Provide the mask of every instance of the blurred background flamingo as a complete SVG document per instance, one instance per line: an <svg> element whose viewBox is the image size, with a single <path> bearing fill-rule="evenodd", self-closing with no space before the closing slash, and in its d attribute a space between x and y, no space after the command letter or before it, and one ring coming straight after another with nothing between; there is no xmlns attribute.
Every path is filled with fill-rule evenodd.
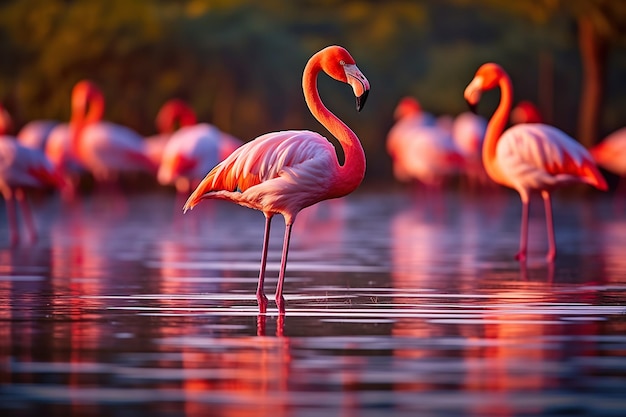
<svg viewBox="0 0 626 417"><path fill-rule="evenodd" d="M401 182L417 181L428 188L441 188L445 182L458 174L464 163L464 159L454 142L448 130L439 126L434 118L423 113L416 100L404 97L398 104L394 113L396 122L388 132L386 145L387 151L392 160L394 177Z"/></svg>
<svg viewBox="0 0 626 417"><path fill-rule="evenodd" d="M451 134L457 149L463 157L464 161L464 176L467 180L469 186L472 190L480 187L492 185L493 183L487 175L482 162L481 150L487 124L486 118L470 112L463 112L454 118L451 127Z"/></svg>
<svg viewBox="0 0 626 417"><path fill-rule="evenodd" d="M11 118L7 111L0 104L0 191L5 199L11 245L19 243L19 229L17 215L18 204L31 242L35 242L38 237L36 228L29 203L26 194L26 189L34 188L59 187L63 185L62 177L57 173L52 165L41 151L23 146L18 141L16 137L9 136L6 130L12 126Z"/></svg>
<svg viewBox="0 0 626 417"><path fill-rule="evenodd" d="M593 159L584 147L563 132L549 125L534 123L526 123L518 124L504 131L505 126L510 116L513 91L511 79L501 66L493 63L488 63L481 66L464 92L465 100L474 108L479 102L483 92L499 87L501 92L500 103L489 121L482 151L484 165L489 176L497 183L515 189L519 194L522 201L522 214L519 250L515 258L523 262L527 256L528 221L530 196L534 192L540 192L544 202L549 245L547 259L552 262L556 255L556 244L554 232L550 191L560 186L573 183L586 183L604 191L608 188L605 180L597 168Z"/></svg>
<svg viewBox="0 0 626 417"><path fill-rule="evenodd" d="M178 129L182 127L195 125L197 121L196 113L186 101L176 98L166 101L160 108L155 119L155 123L157 130L157 134L146 138L146 151L149 157L156 165L160 165L162 159L163 151L172 134Z"/></svg>
<svg viewBox="0 0 626 417"><path fill-rule="evenodd" d="M70 122L71 142L71 153L93 176L96 181L101 184L119 184L119 178L121 174L136 173L146 173L153 177L156 173L157 167L149 158L146 151L143 137L127 127L102 120L105 109L105 102L103 94L93 82L86 80L82 80L76 84L72 92L72 114Z"/></svg>
<svg viewBox="0 0 626 417"><path fill-rule="evenodd" d="M243 142L207 123L202 123L191 126L186 126L173 133L163 149L162 157L157 176L158 182L162 185L173 185L179 193L190 193L213 167L230 155L233 151L243 144Z"/></svg>

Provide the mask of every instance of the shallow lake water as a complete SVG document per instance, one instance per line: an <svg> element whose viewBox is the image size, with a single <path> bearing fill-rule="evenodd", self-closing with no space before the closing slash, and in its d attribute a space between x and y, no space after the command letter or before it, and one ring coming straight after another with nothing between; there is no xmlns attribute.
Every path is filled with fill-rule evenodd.
<svg viewBox="0 0 626 417"><path fill-rule="evenodd" d="M273 224L266 287L270 302L267 315L259 315L255 296L264 220L261 213L223 202L206 202L184 216L180 213L181 202L171 194L146 192L131 196L94 195L70 204L53 198L40 198L34 208L42 235L39 243L9 247L5 213L0 219L0 410L2 416L429 416L624 416L626 412L626 206L612 195L559 196L554 202L558 255L555 263L544 261L547 244L541 200L532 200L529 261L522 265L513 259L518 243L520 204L517 195L503 191L480 195L469 193L417 194L405 189L382 192L364 191L302 211L294 227L285 286L286 314L280 317L272 300L280 259L284 223L277 217Z"/></svg>

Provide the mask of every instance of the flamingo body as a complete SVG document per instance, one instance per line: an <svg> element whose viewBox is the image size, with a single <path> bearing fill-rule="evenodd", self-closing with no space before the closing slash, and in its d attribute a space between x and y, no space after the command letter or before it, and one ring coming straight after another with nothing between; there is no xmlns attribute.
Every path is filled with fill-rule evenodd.
<svg viewBox="0 0 626 417"><path fill-rule="evenodd" d="M28 123L21 129L17 136L19 142L24 146L35 149L44 150L48 138L53 129L60 123L52 120L36 120Z"/></svg>
<svg viewBox="0 0 626 417"><path fill-rule="evenodd" d="M586 149L579 143L560 130L549 125L535 123L533 124L518 124L505 131L498 142L496 150L496 162L498 166L494 180L499 183L522 192L549 190L559 186L574 183L586 183L600 189L606 188L606 183L595 166L595 162Z"/></svg>
<svg viewBox="0 0 626 417"><path fill-rule="evenodd" d="M410 118L398 121L389 132L387 139L387 150L393 161L394 176L400 181L405 182L416 180L428 186L440 186L448 178L455 174L463 163L463 157L458 151L449 133L437 126L424 126L420 120Z"/></svg>
<svg viewBox="0 0 626 417"><path fill-rule="evenodd" d="M515 257L519 260L525 260L527 255L528 220L530 192L539 191L544 201L549 243L547 259L552 262L556 255L556 249L550 192L555 188L566 184L577 183L589 184L601 190L607 190L607 183L597 168L593 159L584 147L563 132L552 126L536 123L520 123L504 131L504 127L510 117L513 89L511 80L502 67L493 63L488 63L481 66L464 92L464 97L473 108L477 105L483 92L499 87L501 91L500 103L489 121L482 149L483 160L487 174L497 183L513 188L519 192L522 203L522 215L519 251Z"/></svg>
<svg viewBox="0 0 626 417"><path fill-rule="evenodd" d="M133 172L138 171L155 172L155 166L146 154L142 136L124 126L108 122L99 122L88 125L83 129L77 149L79 162L84 166L99 180L106 180L111 179L121 172Z"/></svg>
<svg viewBox="0 0 626 417"><path fill-rule="evenodd" d="M325 138L316 132L306 131L283 131L263 135L241 147L209 173L197 190L203 190L202 198L213 198L229 200L244 206L262 211L269 215L282 214L290 224L300 210L323 200L330 198L331 186L337 179L336 168L337 162L333 145Z"/></svg>
<svg viewBox="0 0 626 417"><path fill-rule="evenodd" d="M16 214L13 200L17 199L22 207L22 213L32 241L36 240L37 236L36 230L28 203L25 199L24 188L62 187L63 181L54 168L41 151L26 147L18 143L17 138L9 136L0 136L0 191L5 199L7 207L7 213L12 244L18 243L19 238Z"/></svg>
<svg viewBox="0 0 626 417"><path fill-rule="evenodd" d="M195 125L181 128L172 134L164 149L157 177L159 182L164 185L171 184L183 184L182 188L188 184L196 186L213 167L231 153L241 142L225 134L210 124L202 123Z"/></svg>
<svg viewBox="0 0 626 417"><path fill-rule="evenodd" d="M188 199L184 207L185 212L206 198L227 200L241 205L262 211L266 218L263 248L257 293L257 298L261 312L265 313L267 302L263 288L271 219L276 214L282 214L286 220L280 271L275 298L280 314L284 313L283 285L292 226L299 211L322 200L344 196L353 191L362 181L365 171L365 155L357 135L323 105L317 90L317 75L321 71L351 86L357 99L357 111L364 104L370 84L357 67L354 60L344 48L337 46L330 46L313 55L305 67L302 85L307 105L315 118L337 138L344 150L345 160L343 165L339 164L334 146L320 134L309 131L284 131L265 134L241 146L209 172Z"/></svg>

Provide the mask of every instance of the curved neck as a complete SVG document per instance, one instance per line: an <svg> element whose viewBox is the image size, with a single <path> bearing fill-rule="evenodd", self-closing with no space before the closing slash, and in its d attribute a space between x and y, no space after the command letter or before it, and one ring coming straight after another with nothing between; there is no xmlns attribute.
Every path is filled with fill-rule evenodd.
<svg viewBox="0 0 626 417"><path fill-rule="evenodd" d="M103 119L105 107L104 97L100 92L79 95L72 97L72 111L70 123L72 134L71 145L76 155L79 148L79 142L84 128L91 124L99 122Z"/></svg>
<svg viewBox="0 0 626 417"><path fill-rule="evenodd" d="M498 166L495 163L496 149L498 141L507 123L511 109L513 92L512 87L512 83L507 74L503 73L499 79L499 85L501 92L500 102L498 106L488 123L483 144L482 153L485 168L492 178L497 182L500 177Z"/></svg>
<svg viewBox="0 0 626 417"><path fill-rule="evenodd" d="M332 195L338 197L346 195L356 189L364 177L366 161L364 151L358 138L352 130L336 116L325 107L320 98L317 86L317 76L321 69L319 52L311 58L304 69L303 80L303 89L307 106L313 115L339 142L344 152L345 160L342 166L337 160L337 172L342 181L333 182Z"/></svg>

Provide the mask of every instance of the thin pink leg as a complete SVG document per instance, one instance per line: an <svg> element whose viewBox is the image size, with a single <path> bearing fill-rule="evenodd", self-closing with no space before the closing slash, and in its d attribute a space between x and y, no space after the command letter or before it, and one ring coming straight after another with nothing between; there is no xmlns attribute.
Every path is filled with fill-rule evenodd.
<svg viewBox="0 0 626 417"><path fill-rule="evenodd" d="M283 286L285 275L286 266L291 233L292 228L292 224L286 224L285 231L282 254L281 260L281 264L277 287L276 288L275 300L280 314L285 314L285 302L283 296Z"/></svg>
<svg viewBox="0 0 626 417"><path fill-rule="evenodd" d="M256 295L259 307L259 313L266 313L268 300L264 292L264 281L266 269L267 256L268 250L271 220L272 216L270 215L266 215L266 219L265 226L263 247L262 251L261 266L259 275L258 284Z"/></svg>
<svg viewBox="0 0 626 417"><path fill-rule="evenodd" d="M514 258L520 261L525 261L527 256L528 225L529 209L529 195L520 194L522 202L522 214L521 223L520 238L520 242L519 251Z"/></svg>
<svg viewBox="0 0 626 417"><path fill-rule="evenodd" d="M549 248L547 255L547 261L553 261L556 256L556 244L552 209L550 193L544 190L541 194L544 201L545 213L547 229L548 236Z"/></svg>
<svg viewBox="0 0 626 417"><path fill-rule="evenodd" d="M19 232L15 207L16 203L14 199L13 192L11 189L5 189L1 191L5 200L10 240L11 245L14 246L19 243Z"/></svg>
<svg viewBox="0 0 626 417"><path fill-rule="evenodd" d="M38 235L34 221L31 208L28 200L23 189L16 189L15 196L17 201L20 205L23 217L30 240L33 243L37 242L38 238Z"/></svg>

